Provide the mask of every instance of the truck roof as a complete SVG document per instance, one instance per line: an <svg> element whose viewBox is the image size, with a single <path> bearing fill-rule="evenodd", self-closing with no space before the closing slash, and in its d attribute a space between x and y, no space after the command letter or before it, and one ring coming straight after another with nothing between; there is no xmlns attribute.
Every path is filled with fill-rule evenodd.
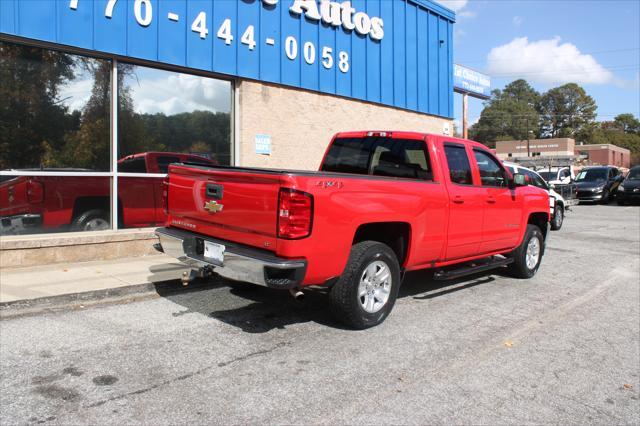
<svg viewBox="0 0 640 426"><path fill-rule="evenodd" d="M464 139L451 136L437 134L408 131L385 130L362 130L358 131L346 131L337 133L334 137L336 138L341 137L345 137L360 138L370 136L387 136L393 139L414 139L423 140L428 137L432 137L442 139L448 140L446 141L470 144L488 150L489 148L485 145L469 139Z"/></svg>

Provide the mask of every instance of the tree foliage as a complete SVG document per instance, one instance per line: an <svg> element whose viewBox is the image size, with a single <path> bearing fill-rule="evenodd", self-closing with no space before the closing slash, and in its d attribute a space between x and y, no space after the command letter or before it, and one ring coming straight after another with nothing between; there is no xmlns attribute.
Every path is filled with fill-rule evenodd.
<svg viewBox="0 0 640 426"><path fill-rule="evenodd" d="M540 134L545 137L569 137L578 138L587 136L592 130L596 115L597 106L594 99L586 93L585 89L574 83L569 83L562 86L551 89L541 97L538 108L540 113Z"/></svg>
<svg viewBox="0 0 640 426"><path fill-rule="evenodd" d="M597 107L594 99L581 87L573 82L549 90L541 95L524 80L520 79L510 83L502 90L494 90L490 99L486 102L479 121L469 129L470 137L489 146L493 146L496 141L505 140L523 140L529 138L571 137L580 142L592 144L610 144L629 149L631 153L632 164L640 164L640 121L632 114L621 114L615 117L613 121L595 122Z"/></svg>
<svg viewBox="0 0 640 426"><path fill-rule="evenodd" d="M111 148L111 62L71 55L49 50L0 42L0 169L47 168L79 168L107 172L110 168ZM207 111L196 111L173 115L136 113L129 88L123 83L125 78L135 73L135 66L120 64L118 76L119 157L139 152L156 151L196 152L209 154L223 164L228 164L230 159L230 114ZM80 110L71 110L60 97L64 87L80 78L91 81L91 94Z"/></svg>
<svg viewBox="0 0 640 426"><path fill-rule="evenodd" d="M524 80L520 79L509 84L502 90L497 89L492 92L491 99L485 102L485 107L478 122L470 130L470 137L486 144L490 144L499 140L525 139L532 136L537 136L539 125L539 114L537 108L541 95Z"/></svg>

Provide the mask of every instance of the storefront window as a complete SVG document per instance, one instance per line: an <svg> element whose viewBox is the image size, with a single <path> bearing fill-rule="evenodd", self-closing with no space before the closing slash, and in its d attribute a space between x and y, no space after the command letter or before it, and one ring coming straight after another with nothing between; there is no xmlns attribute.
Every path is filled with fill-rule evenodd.
<svg viewBox="0 0 640 426"><path fill-rule="evenodd" d="M188 161L212 165L229 165L231 161L231 111L232 85L227 81L155 69L118 62L117 100L118 106L117 122L111 122L112 61L65 53L53 50L0 41L0 235L113 229L111 214L112 200L116 200L117 228L149 227L162 224L165 218L161 203L162 180L171 163ZM117 169L112 171L112 140L116 141ZM117 129L118 137L112 137L112 129ZM112 184L117 175L117 188Z"/></svg>
<svg viewBox="0 0 640 426"><path fill-rule="evenodd" d="M110 89L111 62L39 48L4 42L0 42L0 172L0 235L110 229L111 182L110 171Z"/></svg>
<svg viewBox="0 0 640 426"><path fill-rule="evenodd" d="M227 81L179 73L120 63L118 67L119 79L118 95L119 145L119 159L151 152L165 152L164 156L153 157L156 161L147 163L146 173L166 173L167 164L178 160L176 153L198 155L221 165L229 165L231 161L230 119L231 99L231 84ZM120 161L118 168L118 172L124 172L127 167Z"/></svg>
<svg viewBox="0 0 640 426"><path fill-rule="evenodd" d="M13 169L27 169L69 171L109 171L110 161L110 78L111 62L39 48L0 42L0 170Z"/></svg>

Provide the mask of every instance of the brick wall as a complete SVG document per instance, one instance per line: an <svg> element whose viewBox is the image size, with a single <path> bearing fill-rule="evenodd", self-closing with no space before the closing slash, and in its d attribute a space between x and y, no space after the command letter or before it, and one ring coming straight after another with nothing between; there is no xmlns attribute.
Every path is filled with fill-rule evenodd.
<svg viewBox="0 0 640 426"><path fill-rule="evenodd" d="M313 170L317 169L330 139L336 132L351 130L400 130L442 134L445 123L449 123L449 129L453 131L453 121L436 117L339 97L261 83L246 81L239 81L236 87L239 92L239 110L236 115L239 122L240 162L241 166ZM255 138L257 134L271 135L271 155L261 155L255 153Z"/></svg>

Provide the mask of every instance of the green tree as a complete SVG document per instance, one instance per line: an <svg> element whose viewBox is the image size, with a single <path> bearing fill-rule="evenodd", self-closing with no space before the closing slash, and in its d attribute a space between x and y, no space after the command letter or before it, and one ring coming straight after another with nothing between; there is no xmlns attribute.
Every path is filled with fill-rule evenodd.
<svg viewBox="0 0 640 426"><path fill-rule="evenodd" d="M55 51L0 42L0 169L36 167L43 165L42 161L47 153L54 153L63 147L65 134L72 128L78 125L78 116L70 114L59 98L60 87L74 78L74 61L72 56Z"/></svg>
<svg viewBox="0 0 640 426"><path fill-rule="evenodd" d="M620 114L614 118L614 123L622 132L627 133L640 134L640 120L634 117L634 115L629 113Z"/></svg>
<svg viewBox="0 0 640 426"><path fill-rule="evenodd" d="M594 130L587 141L593 144L612 144L620 147L629 149L631 152L631 165L635 165L640 164L640 135L638 128L639 121L631 114L621 114L615 117L614 121L608 121L597 123Z"/></svg>
<svg viewBox="0 0 640 426"><path fill-rule="evenodd" d="M540 134L544 137L570 137L583 140L588 139L594 128L597 107L594 99L586 93L584 89L575 83L569 83L562 86L551 89L540 98L539 109L541 121L540 128Z"/></svg>
<svg viewBox="0 0 640 426"><path fill-rule="evenodd" d="M537 107L541 95L522 78L509 83L503 90L496 89L492 93L491 99L485 102L485 106L478 122L470 128L470 138L491 146L496 140L523 140L533 136L537 138L539 126L539 115Z"/></svg>
<svg viewBox="0 0 640 426"><path fill-rule="evenodd" d="M110 75L111 63L107 61L94 60L89 58L78 58L78 71L83 70L92 76L93 82L91 95L81 111L80 124L77 131L67 134L65 138L65 144L58 152L53 154L50 166L63 166L104 171L110 170L110 101L111 96L110 83Z"/></svg>

